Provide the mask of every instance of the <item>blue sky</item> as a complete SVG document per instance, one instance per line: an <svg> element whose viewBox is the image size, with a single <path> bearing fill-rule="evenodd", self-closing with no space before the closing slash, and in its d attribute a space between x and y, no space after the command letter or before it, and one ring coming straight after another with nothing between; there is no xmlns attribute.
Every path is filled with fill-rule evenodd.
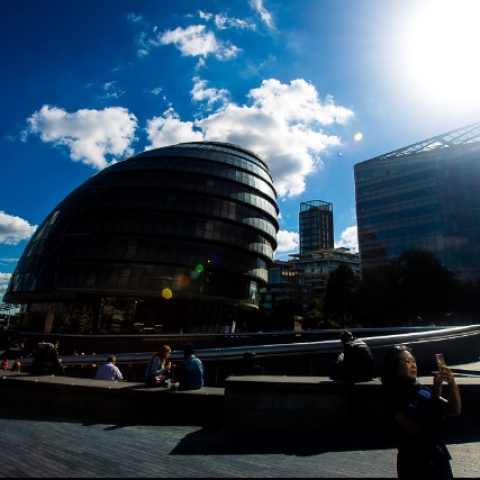
<svg viewBox="0 0 480 480"><path fill-rule="evenodd" d="M193 140L215 140L240 144L260 154L268 163L276 185L281 214L276 258L284 259L298 250L298 214L301 201L320 200L333 202L336 244L357 249L353 164L480 120L479 35L475 21L480 13L480 2L469 0L251 0L214 1L208 0L97 0L67 1L7 0L0 3L0 44L3 74L0 78L0 157L1 175L0 204L0 298L31 234L55 206L73 189L106 166L148 149Z"/></svg>

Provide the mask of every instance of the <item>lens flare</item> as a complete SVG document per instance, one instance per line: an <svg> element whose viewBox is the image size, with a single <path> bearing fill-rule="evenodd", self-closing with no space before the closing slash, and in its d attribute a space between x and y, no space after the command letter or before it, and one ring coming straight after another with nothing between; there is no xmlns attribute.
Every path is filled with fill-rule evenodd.
<svg viewBox="0 0 480 480"><path fill-rule="evenodd" d="M184 288L188 287L191 281L190 276L187 274L180 274L175 278L175 282L178 288Z"/></svg>
<svg viewBox="0 0 480 480"><path fill-rule="evenodd" d="M168 288L164 288L161 293L163 298L167 299L171 299L173 295L173 293L171 289L167 287Z"/></svg>

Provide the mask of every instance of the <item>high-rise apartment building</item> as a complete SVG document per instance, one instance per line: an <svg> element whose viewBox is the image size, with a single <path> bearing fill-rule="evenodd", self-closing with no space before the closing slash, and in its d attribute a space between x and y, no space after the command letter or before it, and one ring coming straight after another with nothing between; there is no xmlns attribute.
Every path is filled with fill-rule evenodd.
<svg viewBox="0 0 480 480"><path fill-rule="evenodd" d="M313 200L300 203L299 223L300 253L305 253L321 249L334 249L333 219L333 207L332 203L319 200Z"/></svg>
<svg viewBox="0 0 480 480"><path fill-rule="evenodd" d="M480 275L480 122L415 144L354 165L359 248L362 270L388 263L409 249L421 249L432 253L444 267L454 272L460 280L478 279Z"/></svg>

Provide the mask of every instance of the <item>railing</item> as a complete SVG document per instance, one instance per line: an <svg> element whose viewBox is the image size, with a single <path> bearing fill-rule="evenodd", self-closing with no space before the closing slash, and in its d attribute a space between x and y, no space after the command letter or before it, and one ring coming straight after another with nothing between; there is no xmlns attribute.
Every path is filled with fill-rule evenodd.
<svg viewBox="0 0 480 480"><path fill-rule="evenodd" d="M281 332L258 333L231 335L177 335L159 336L157 344L164 343L167 337L179 337L188 341L195 337L199 343L204 336L221 338L226 336L234 337L246 342L241 345L228 347L202 348L195 349L197 355L205 361L232 361L241 359L246 351L255 351L257 359L280 356L307 355L326 353L334 353L342 350L342 344L338 338L341 330L322 330L326 336L335 334L336 338L317 341L294 341L309 337L306 331L301 334ZM393 329L352 329L354 335L366 341L372 350L383 350L389 346L401 343L415 344L420 345L427 342L457 339L461 337L480 335L480 325L470 325L457 327L415 328L401 327ZM116 355L118 363L147 363L153 352L149 352L111 352ZM91 355L62 355L63 364L82 364L103 361L108 354L95 354ZM280 338L287 335L292 341L288 343L270 343L266 344L248 343L248 339L267 337L271 339ZM172 361L181 360L183 356L181 350L173 350L172 355ZM28 365L31 359L27 358L23 362ZM478 352L472 353L477 360ZM61 335L56 335L55 338L63 339Z"/></svg>

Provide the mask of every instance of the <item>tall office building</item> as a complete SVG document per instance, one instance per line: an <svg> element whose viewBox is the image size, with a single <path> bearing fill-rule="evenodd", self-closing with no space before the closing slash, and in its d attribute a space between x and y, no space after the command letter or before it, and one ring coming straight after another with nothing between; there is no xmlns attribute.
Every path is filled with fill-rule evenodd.
<svg viewBox="0 0 480 480"><path fill-rule="evenodd" d="M321 249L334 249L333 219L333 207L332 203L319 200L313 200L300 203L299 223L300 253L305 253Z"/></svg>
<svg viewBox="0 0 480 480"><path fill-rule="evenodd" d="M448 269L455 273L460 280L474 280L480 276L480 122L359 163L354 166L359 247L362 270L387 263L409 249L421 249L431 253Z"/></svg>

